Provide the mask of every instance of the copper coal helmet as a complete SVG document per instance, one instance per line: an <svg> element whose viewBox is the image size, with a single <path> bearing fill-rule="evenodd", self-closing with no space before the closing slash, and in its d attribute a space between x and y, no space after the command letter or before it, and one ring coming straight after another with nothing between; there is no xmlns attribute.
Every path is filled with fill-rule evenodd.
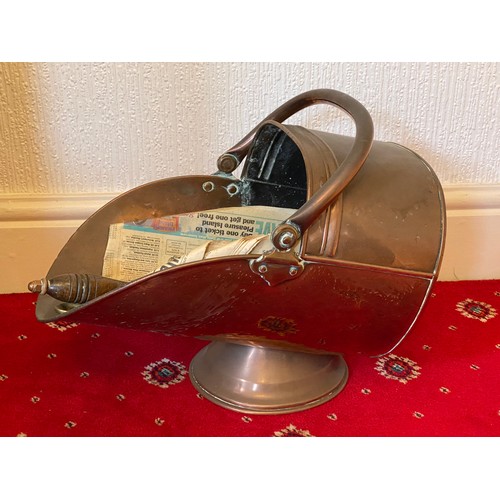
<svg viewBox="0 0 500 500"><path fill-rule="evenodd" d="M283 104L218 159L218 172L212 175L183 176L160 180L132 189L111 201L84 222L59 253L46 278L68 273L101 275L110 224L227 207L267 206L294 209L268 236L269 248L263 252L222 256L172 265L134 280L81 304L68 304L45 294L38 297L36 314L39 321L68 320L199 338L212 341L191 360L190 379L204 397L223 407L247 413L285 413L308 409L331 399L345 387L349 372L341 354L385 355L405 338L417 319L437 277L445 236L445 209L442 188L433 170L420 156L399 144L373 141L373 125L369 113L357 100L337 90L321 89L303 93ZM302 108L321 103L333 105L351 115L357 129L353 138L281 123ZM245 158L240 180L231 174Z"/></svg>

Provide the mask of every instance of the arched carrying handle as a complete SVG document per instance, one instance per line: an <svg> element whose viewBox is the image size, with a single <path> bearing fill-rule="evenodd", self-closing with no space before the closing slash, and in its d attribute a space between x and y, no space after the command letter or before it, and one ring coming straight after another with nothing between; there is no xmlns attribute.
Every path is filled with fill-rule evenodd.
<svg viewBox="0 0 500 500"><path fill-rule="evenodd" d="M346 94L332 89L318 89L303 93L291 99L279 107L268 116L235 145L218 158L217 164L220 171L228 173L235 170L247 154L258 129L265 121L272 120L282 122L300 110L315 104L327 103L340 108L350 115L356 126L356 135L351 149L342 164L321 188L300 208L285 222L279 225L273 233L272 240L275 247L278 251L286 251L292 248L305 231L334 200L348 184L361 168L369 153L373 140L373 123L370 115L363 105L353 98Z"/></svg>

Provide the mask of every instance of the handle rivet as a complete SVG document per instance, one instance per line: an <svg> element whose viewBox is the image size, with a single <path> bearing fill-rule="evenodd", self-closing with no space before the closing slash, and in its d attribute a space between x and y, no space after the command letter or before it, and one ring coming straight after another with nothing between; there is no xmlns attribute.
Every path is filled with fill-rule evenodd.
<svg viewBox="0 0 500 500"><path fill-rule="evenodd" d="M295 242L294 234L290 231L286 231L280 236L279 241L281 248L291 248Z"/></svg>
<svg viewBox="0 0 500 500"><path fill-rule="evenodd" d="M258 268L259 273L263 274L267 272L268 270L268 269L267 265L263 264L261 264Z"/></svg>
<svg viewBox="0 0 500 500"><path fill-rule="evenodd" d="M219 170L226 173L230 173L236 169L239 165L239 161L237 157L229 153L225 153L218 159L217 164Z"/></svg>

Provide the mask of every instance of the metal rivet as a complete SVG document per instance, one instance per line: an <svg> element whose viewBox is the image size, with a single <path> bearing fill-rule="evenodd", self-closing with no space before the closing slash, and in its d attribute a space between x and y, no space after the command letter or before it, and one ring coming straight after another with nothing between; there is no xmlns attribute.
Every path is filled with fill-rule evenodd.
<svg viewBox="0 0 500 500"><path fill-rule="evenodd" d="M233 154L227 153L218 158L217 163L219 170L224 172L229 173L236 169L239 165L239 161Z"/></svg>
<svg viewBox="0 0 500 500"><path fill-rule="evenodd" d="M291 266L289 270L289 274L292 276L298 275L297 274L299 270L296 266Z"/></svg>
<svg viewBox="0 0 500 500"><path fill-rule="evenodd" d="M232 196L238 193L239 191L239 186L236 184L231 184L226 187L228 194Z"/></svg>
<svg viewBox="0 0 500 500"><path fill-rule="evenodd" d="M202 183L202 189L206 192L210 192L214 190L215 188L215 186L213 182L209 181Z"/></svg>
<svg viewBox="0 0 500 500"><path fill-rule="evenodd" d="M258 269L259 273L263 274L267 272L268 270L267 265L263 264L258 267Z"/></svg>
<svg viewBox="0 0 500 500"><path fill-rule="evenodd" d="M293 244L295 241L294 234L289 231L285 231L280 237L279 241L282 248L290 248Z"/></svg>

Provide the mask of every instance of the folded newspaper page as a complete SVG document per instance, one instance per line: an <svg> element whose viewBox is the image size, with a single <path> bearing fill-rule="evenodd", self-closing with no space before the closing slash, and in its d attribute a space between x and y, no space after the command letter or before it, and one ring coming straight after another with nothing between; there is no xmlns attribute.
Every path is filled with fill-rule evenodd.
<svg viewBox="0 0 500 500"><path fill-rule="evenodd" d="M258 246L262 252L264 239L271 245L269 239L260 237L270 234L278 224L287 219L294 213L295 209L261 206L248 206L246 207L234 207L181 214L135 222L118 223L110 226L107 246L103 264L103 276L123 281L131 281L160 269L173 258L183 259L191 252L200 259L224 255L223 243L241 239L241 244L227 245L227 252L249 252ZM207 246L215 240L213 247L223 248L216 253Z"/></svg>

